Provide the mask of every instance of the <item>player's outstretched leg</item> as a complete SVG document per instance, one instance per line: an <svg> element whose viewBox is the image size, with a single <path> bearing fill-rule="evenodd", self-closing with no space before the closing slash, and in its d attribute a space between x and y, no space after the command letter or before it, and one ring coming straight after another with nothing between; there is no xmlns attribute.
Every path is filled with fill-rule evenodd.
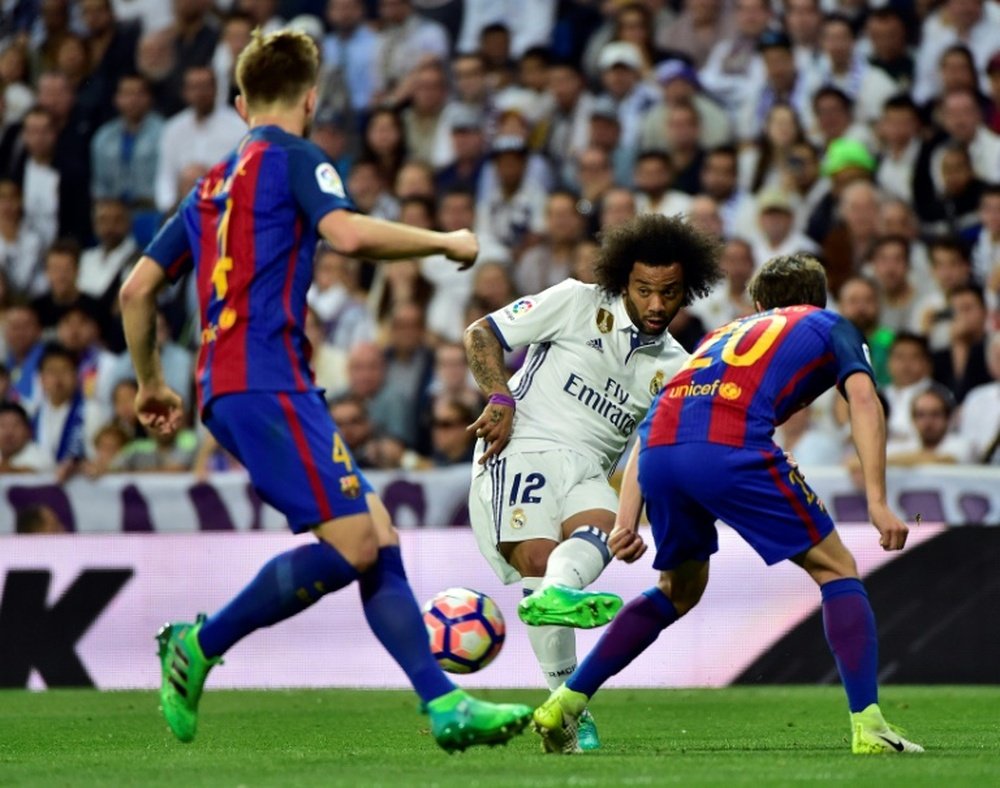
<svg viewBox="0 0 1000 788"><path fill-rule="evenodd" d="M653 587L629 602L611 624L594 648L564 685L553 692L550 696L533 714L533 728L542 737L543 749L550 753L570 753L576 751L579 720L590 699L607 679L621 671L656 640L661 631L678 619L678 611L659 587Z"/></svg>
<svg viewBox="0 0 1000 788"><path fill-rule="evenodd" d="M539 589L522 600L518 607L518 614L522 621L530 626L554 625L581 628L591 628L603 626L613 619L622 606L622 599L614 594L582 591L600 575L611 559L607 544L607 533L593 526L581 526L554 549L548 559L545 574Z"/></svg>
<svg viewBox="0 0 1000 788"><path fill-rule="evenodd" d="M165 625L157 636L162 669L161 708L174 735L182 742L190 742L196 734L199 702L208 672L221 661L221 655L239 640L257 629L275 624L303 610L324 594L337 590L357 578L358 572L338 551L326 542L320 541L279 554L264 565L252 581L224 608L208 619L201 615L195 624L180 622Z"/></svg>
<svg viewBox="0 0 1000 788"><path fill-rule="evenodd" d="M362 576L360 583L364 612L372 630L386 649L407 675L430 716L432 733L440 746L448 752L459 751L476 744L501 744L521 732L529 724L531 708L520 704L495 704L477 700L453 685L440 668L429 649L427 634L420 611L406 578L399 547L391 545L380 548L377 564Z"/></svg>
<svg viewBox="0 0 1000 788"><path fill-rule="evenodd" d="M826 582L821 586L824 629L847 695L851 713L852 751L856 754L886 754L908 752L923 752L923 747L907 740L884 719L878 705L877 669L878 659L878 646L875 620L863 583L857 578L847 577Z"/></svg>

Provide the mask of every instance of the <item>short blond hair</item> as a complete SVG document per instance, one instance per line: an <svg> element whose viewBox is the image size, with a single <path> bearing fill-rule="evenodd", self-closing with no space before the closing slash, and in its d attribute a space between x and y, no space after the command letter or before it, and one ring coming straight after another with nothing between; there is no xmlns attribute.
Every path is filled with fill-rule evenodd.
<svg viewBox="0 0 1000 788"><path fill-rule="evenodd" d="M292 106L316 83L319 67L319 52L313 40L303 32L290 30L281 30L265 35L258 28L253 31L250 42L238 58L235 71L236 81L248 108L277 105Z"/></svg>

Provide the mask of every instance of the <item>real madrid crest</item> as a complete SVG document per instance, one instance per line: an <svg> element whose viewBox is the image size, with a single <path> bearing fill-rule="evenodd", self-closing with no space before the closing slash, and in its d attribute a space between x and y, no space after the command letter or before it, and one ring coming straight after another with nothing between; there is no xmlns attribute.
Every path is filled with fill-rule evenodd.
<svg viewBox="0 0 1000 788"><path fill-rule="evenodd" d="M526 515L522 508L517 508L512 511L510 524L512 529L522 529L526 523Z"/></svg>
<svg viewBox="0 0 1000 788"><path fill-rule="evenodd" d="M596 325L601 333L608 333L613 329L614 321L613 315L607 310L600 308L598 311L596 318Z"/></svg>
<svg viewBox="0 0 1000 788"><path fill-rule="evenodd" d="M650 382L649 387L650 394L655 397L662 388L665 376L663 370L657 370Z"/></svg>

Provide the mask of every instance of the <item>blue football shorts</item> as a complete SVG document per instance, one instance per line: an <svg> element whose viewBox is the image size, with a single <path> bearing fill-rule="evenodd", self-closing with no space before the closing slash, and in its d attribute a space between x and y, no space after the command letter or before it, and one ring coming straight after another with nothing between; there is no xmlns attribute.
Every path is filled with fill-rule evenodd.
<svg viewBox="0 0 1000 788"><path fill-rule="evenodd" d="M645 500L656 548L653 566L659 570L669 570L688 560L704 561L719 549L715 521L720 520L731 527L770 565L800 554L821 541L833 530L834 524L822 502L797 470L793 469L777 446L769 450L734 447L706 442L658 446L641 450L639 464L639 481Z"/></svg>
<svg viewBox="0 0 1000 788"><path fill-rule="evenodd" d="M205 410L204 423L221 445L244 465L259 497L285 515L293 532L301 533L332 519L367 512L366 494L373 490L343 440L320 393L313 392L246 392L226 394L214 399Z"/></svg>

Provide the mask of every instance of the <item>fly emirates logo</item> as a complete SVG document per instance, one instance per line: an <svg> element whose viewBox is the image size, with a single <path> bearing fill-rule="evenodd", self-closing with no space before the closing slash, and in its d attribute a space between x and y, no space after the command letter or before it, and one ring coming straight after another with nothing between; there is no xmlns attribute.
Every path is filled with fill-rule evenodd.
<svg viewBox="0 0 1000 788"><path fill-rule="evenodd" d="M636 419L624 409L630 398L628 392L615 380L608 378L603 392L587 384L581 376L571 373L563 388L565 392L596 413L617 429L622 435L627 437L635 430Z"/></svg>

